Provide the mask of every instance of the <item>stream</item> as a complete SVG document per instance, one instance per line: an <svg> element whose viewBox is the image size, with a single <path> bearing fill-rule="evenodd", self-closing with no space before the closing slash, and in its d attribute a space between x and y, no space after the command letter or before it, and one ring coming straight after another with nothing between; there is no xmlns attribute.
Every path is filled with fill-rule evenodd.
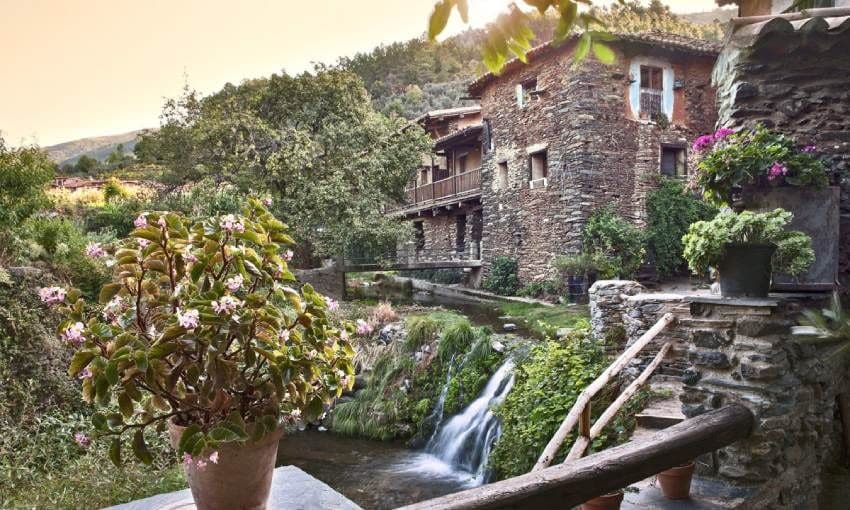
<svg viewBox="0 0 850 510"><path fill-rule="evenodd" d="M328 432L309 430L285 437L279 444L277 465L294 465L327 484L366 510L386 510L459 491L484 484L488 478L487 461L491 448L500 433L500 424L489 408L504 400L513 385L513 363L509 358L495 372L477 399L456 415L442 417L436 430L422 450L409 449L403 442L388 442L339 436ZM495 331L500 331L503 323L496 308L491 305L452 300L425 295L415 295L414 302L426 305L439 305L466 315L475 326L490 326Z"/></svg>

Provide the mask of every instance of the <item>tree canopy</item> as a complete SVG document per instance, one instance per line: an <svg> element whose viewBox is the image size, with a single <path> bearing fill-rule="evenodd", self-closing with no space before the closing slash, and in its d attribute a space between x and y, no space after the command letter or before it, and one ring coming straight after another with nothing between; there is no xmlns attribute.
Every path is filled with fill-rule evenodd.
<svg viewBox="0 0 850 510"><path fill-rule="evenodd" d="M266 194L274 198L273 210L296 226L295 234L302 244L309 242L313 254L327 256L337 254L356 239L393 238L402 227L398 222L385 217L381 207L402 200L405 186L429 145L427 135L419 127L399 118L392 118L375 111L363 83L355 74L336 68L317 66L314 71L292 76L284 73L227 86L206 98L188 90L178 99L167 101L163 111L163 124L158 131L144 134L136 149L136 156L143 162L153 162L165 166L165 180L178 185L205 179L232 184L245 193Z"/></svg>

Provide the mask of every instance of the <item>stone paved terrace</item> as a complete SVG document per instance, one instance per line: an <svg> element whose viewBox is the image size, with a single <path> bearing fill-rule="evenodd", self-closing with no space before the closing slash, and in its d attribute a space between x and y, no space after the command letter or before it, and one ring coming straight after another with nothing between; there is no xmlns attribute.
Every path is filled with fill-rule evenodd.
<svg viewBox="0 0 850 510"><path fill-rule="evenodd" d="M361 510L360 507L319 480L309 475L295 466L285 466L275 469L270 497L267 506L267 510ZM155 496L112 507L104 510L194 510L195 506L189 488L184 490Z"/></svg>

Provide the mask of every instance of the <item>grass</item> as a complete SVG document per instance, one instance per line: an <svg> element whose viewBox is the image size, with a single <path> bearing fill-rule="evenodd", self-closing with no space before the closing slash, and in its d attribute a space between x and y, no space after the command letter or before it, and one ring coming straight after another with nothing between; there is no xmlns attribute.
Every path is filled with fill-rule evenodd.
<svg viewBox="0 0 850 510"><path fill-rule="evenodd" d="M554 337L557 330L563 328L585 329L589 327L589 308L585 305L565 305L545 306L537 304L508 302L500 304L502 313L522 322L532 333L541 338Z"/></svg>

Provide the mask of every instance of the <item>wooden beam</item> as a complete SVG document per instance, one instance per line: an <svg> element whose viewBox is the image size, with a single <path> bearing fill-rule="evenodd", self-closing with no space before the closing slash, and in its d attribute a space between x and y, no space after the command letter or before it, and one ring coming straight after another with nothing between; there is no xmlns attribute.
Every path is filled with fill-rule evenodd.
<svg viewBox="0 0 850 510"><path fill-rule="evenodd" d="M603 413L589 430L589 434L581 434L588 437L586 441L576 441L566 458L564 462L571 461L580 458L584 453L587 447L601 432L621 408L646 382L658 366L663 360L673 343L669 342L663 346L655 357L639 376L639 377L632 382Z"/></svg>
<svg viewBox="0 0 850 510"><path fill-rule="evenodd" d="M665 470L692 460L703 454L717 450L749 436L754 423L754 417L748 409L736 403L701 415L660 431L642 442L631 442L580 459L572 463L559 465L461 492L403 507L403 510L494 510L498 509L529 510L571 508L597 496L617 490Z"/></svg>
<svg viewBox="0 0 850 510"><path fill-rule="evenodd" d="M532 471L540 470L550 465L557 452L576 424L583 409L600 390L615 376L649 343L668 325L675 321L675 315L668 313L663 316L645 333L619 356L601 375L582 391L568 414L540 456Z"/></svg>

